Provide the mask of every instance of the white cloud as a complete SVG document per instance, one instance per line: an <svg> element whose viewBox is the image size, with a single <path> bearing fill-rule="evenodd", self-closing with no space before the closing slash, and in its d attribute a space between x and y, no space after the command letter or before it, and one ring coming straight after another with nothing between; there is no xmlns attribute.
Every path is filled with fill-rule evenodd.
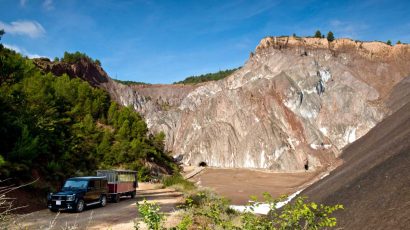
<svg viewBox="0 0 410 230"><path fill-rule="evenodd" d="M32 38L40 37L44 35L45 34L45 30L40 23L39 23L35 21L21 20L19 21L15 21L10 23L10 24L0 21L0 29L4 29L6 33L11 34L22 35L26 35Z"/></svg>
<svg viewBox="0 0 410 230"><path fill-rule="evenodd" d="M19 46L7 44L3 44L6 48L16 51L16 52L28 57L29 58L37 58L44 57L46 56L42 56L37 54L33 54L27 51L26 49L18 47Z"/></svg>
<svg viewBox="0 0 410 230"><path fill-rule="evenodd" d="M44 0L43 2L43 6L46 10L50 10L54 9L53 0Z"/></svg>

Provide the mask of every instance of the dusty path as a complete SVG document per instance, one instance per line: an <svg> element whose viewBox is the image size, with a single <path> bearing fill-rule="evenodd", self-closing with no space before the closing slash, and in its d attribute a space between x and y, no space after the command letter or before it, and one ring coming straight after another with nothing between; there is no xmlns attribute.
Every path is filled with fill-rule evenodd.
<svg viewBox="0 0 410 230"><path fill-rule="evenodd" d="M140 183L137 191L137 195L136 199L132 199L124 197L119 203L108 203L106 207L102 208L98 207L92 207L81 213L60 212L59 214L53 213L46 209L31 213L27 215L18 216L17 222L10 229L114 229L133 229L135 219L138 218L136 206L136 202L144 199L157 202L161 207L161 212L169 213L173 211L177 205L181 204L182 198L182 194L171 189L160 189L158 184Z"/></svg>
<svg viewBox="0 0 410 230"><path fill-rule="evenodd" d="M9 227L12 229L114 229L134 229L134 220L139 220L136 208L136 202L144 199L156 202L161 206L161 212L168 214L172 213L178 205L182 203L182 194L171 189L161 189L159 184L140 183L137 193L136 199L124 198L118 203L108 203L106 207L102 208L98 207L92 207L79 214L75 213L63 212L57 214L53 213L46 209L34 212L27 215L22 215L17 217L16 225ZM292 193L298 190L317 177L319 173L309 173L305 172L299 173L277 173L244 169L221 169L207 168L191 179L195 181L202 187L206 187L231 200L233 204L245 204L251 195L257 195L260 197L263 192L268 192L275 196ZM185 173L194 172L196 173L194 168Z"/></svg>

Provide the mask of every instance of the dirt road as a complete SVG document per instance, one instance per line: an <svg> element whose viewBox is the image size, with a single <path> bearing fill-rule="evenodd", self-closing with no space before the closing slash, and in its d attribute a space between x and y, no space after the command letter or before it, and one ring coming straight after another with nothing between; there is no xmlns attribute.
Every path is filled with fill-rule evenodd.
<svg viewBox="0 0 410 230"><path fill-rule="evenodd" d="M75 213L63 212L58 214L53 213L46 209L34 212L27 215L21 215L17 217L16 223L9 228L13 229L117 229L134 229L134 220L140 220L137 213L136 206L136 202L144 199L158 203L161 207L161 211L167 214L175 214L174 211L177 206L182 203L182 194L171 189L161 189L159 184L140 183L139 186L136 199L124 198L118 203L108 203L106 207L102 208L98 207L92 207L79 214ZM310 181L317 177L319 173L279 173L242 169L221 169L207 168L191 179L197 182L201 187L206 187L231 200L233 204L245 204L251 195L258 195L260 198L263 192L269 192L275 197L280 195L293 193L306 185ZM167 222L172 221L172 217ZM195 168L190 170L195 171Z"/></svg>
<svg viewBox="0 0 410 230"><path fill-rule="evenodd" d="M132 199L124 197L119 203L108 203L106 207L92 207L81 213L62 212L57 214L53 213L46 209L28 214L18 216L16 222L9 227L12 229L114 229L133 229L134 224L134 220L139 218L138 217L136 206L136 202L144 199L158 203L161 207L161 212L169 213L173 211L177 205L181 204L182 198L182 194L171 189L160 189L158 184L140 183L139 186L136 199Z"/></svg>

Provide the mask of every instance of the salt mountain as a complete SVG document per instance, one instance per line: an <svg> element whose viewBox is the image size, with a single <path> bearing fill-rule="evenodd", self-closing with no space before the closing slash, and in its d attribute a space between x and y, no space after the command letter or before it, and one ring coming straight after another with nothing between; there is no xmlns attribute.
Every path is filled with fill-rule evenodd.
<svg viewBox="0 0 410 230"><path fill-rule="evenodd" d="M131 106L145 117L150 130L155 132L164 131L166 135L166 147L175 155L183 155L183 163L192 164L206 163L211 166L222 167L261 168L282 171L295 171L330 167L343 148L365 134L385 117L401 106L387 106L388 98L394 94L392 87L410 75L410 45L403 44L392 46L379 42L363 42L346 39L338 39L331 42L319 38L267 37L262 40L243 67L223 80L193 85L123 85L112 80L100 67L85 61L75 64L55 63L37 59L36 64L45 70L58 74L63 72L86 79L92 84L107 90L113 99L126 106Z"/></svg>

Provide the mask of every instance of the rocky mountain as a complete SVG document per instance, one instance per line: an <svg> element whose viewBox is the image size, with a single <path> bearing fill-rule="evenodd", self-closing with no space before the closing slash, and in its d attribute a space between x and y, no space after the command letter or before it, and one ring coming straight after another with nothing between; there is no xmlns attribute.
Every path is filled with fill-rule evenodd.
<svg viewBox="0 0 410 230"><path fill-rule="evenodd" d="M342 149L363 135L399 107L389 106L387 98L394 97L393 87L410 74L410 45L390 46L380 42L361 42L348 39L338 39L330 43L326 39L314 38L279 37L268 37L263 39L242 68L223 80L193 85L134 85L128 86L112 81L104 71L101 78L91 75L83 74L84 78L107 90L114 99L126 106L131 106L137 111L144 115L150 130L166 132L166 148L174 155L182 155L184 163L197 164L203 162L211 166L224 167L262 168L283 171L298 171L307 169L311 170L330 167ZM94 73L93 68L83 63L65 66L72 71L80 69ZM58 65L58 62L45 64L43 59L41 66ZM103 70L96 67L98 72Z"/></svg>

